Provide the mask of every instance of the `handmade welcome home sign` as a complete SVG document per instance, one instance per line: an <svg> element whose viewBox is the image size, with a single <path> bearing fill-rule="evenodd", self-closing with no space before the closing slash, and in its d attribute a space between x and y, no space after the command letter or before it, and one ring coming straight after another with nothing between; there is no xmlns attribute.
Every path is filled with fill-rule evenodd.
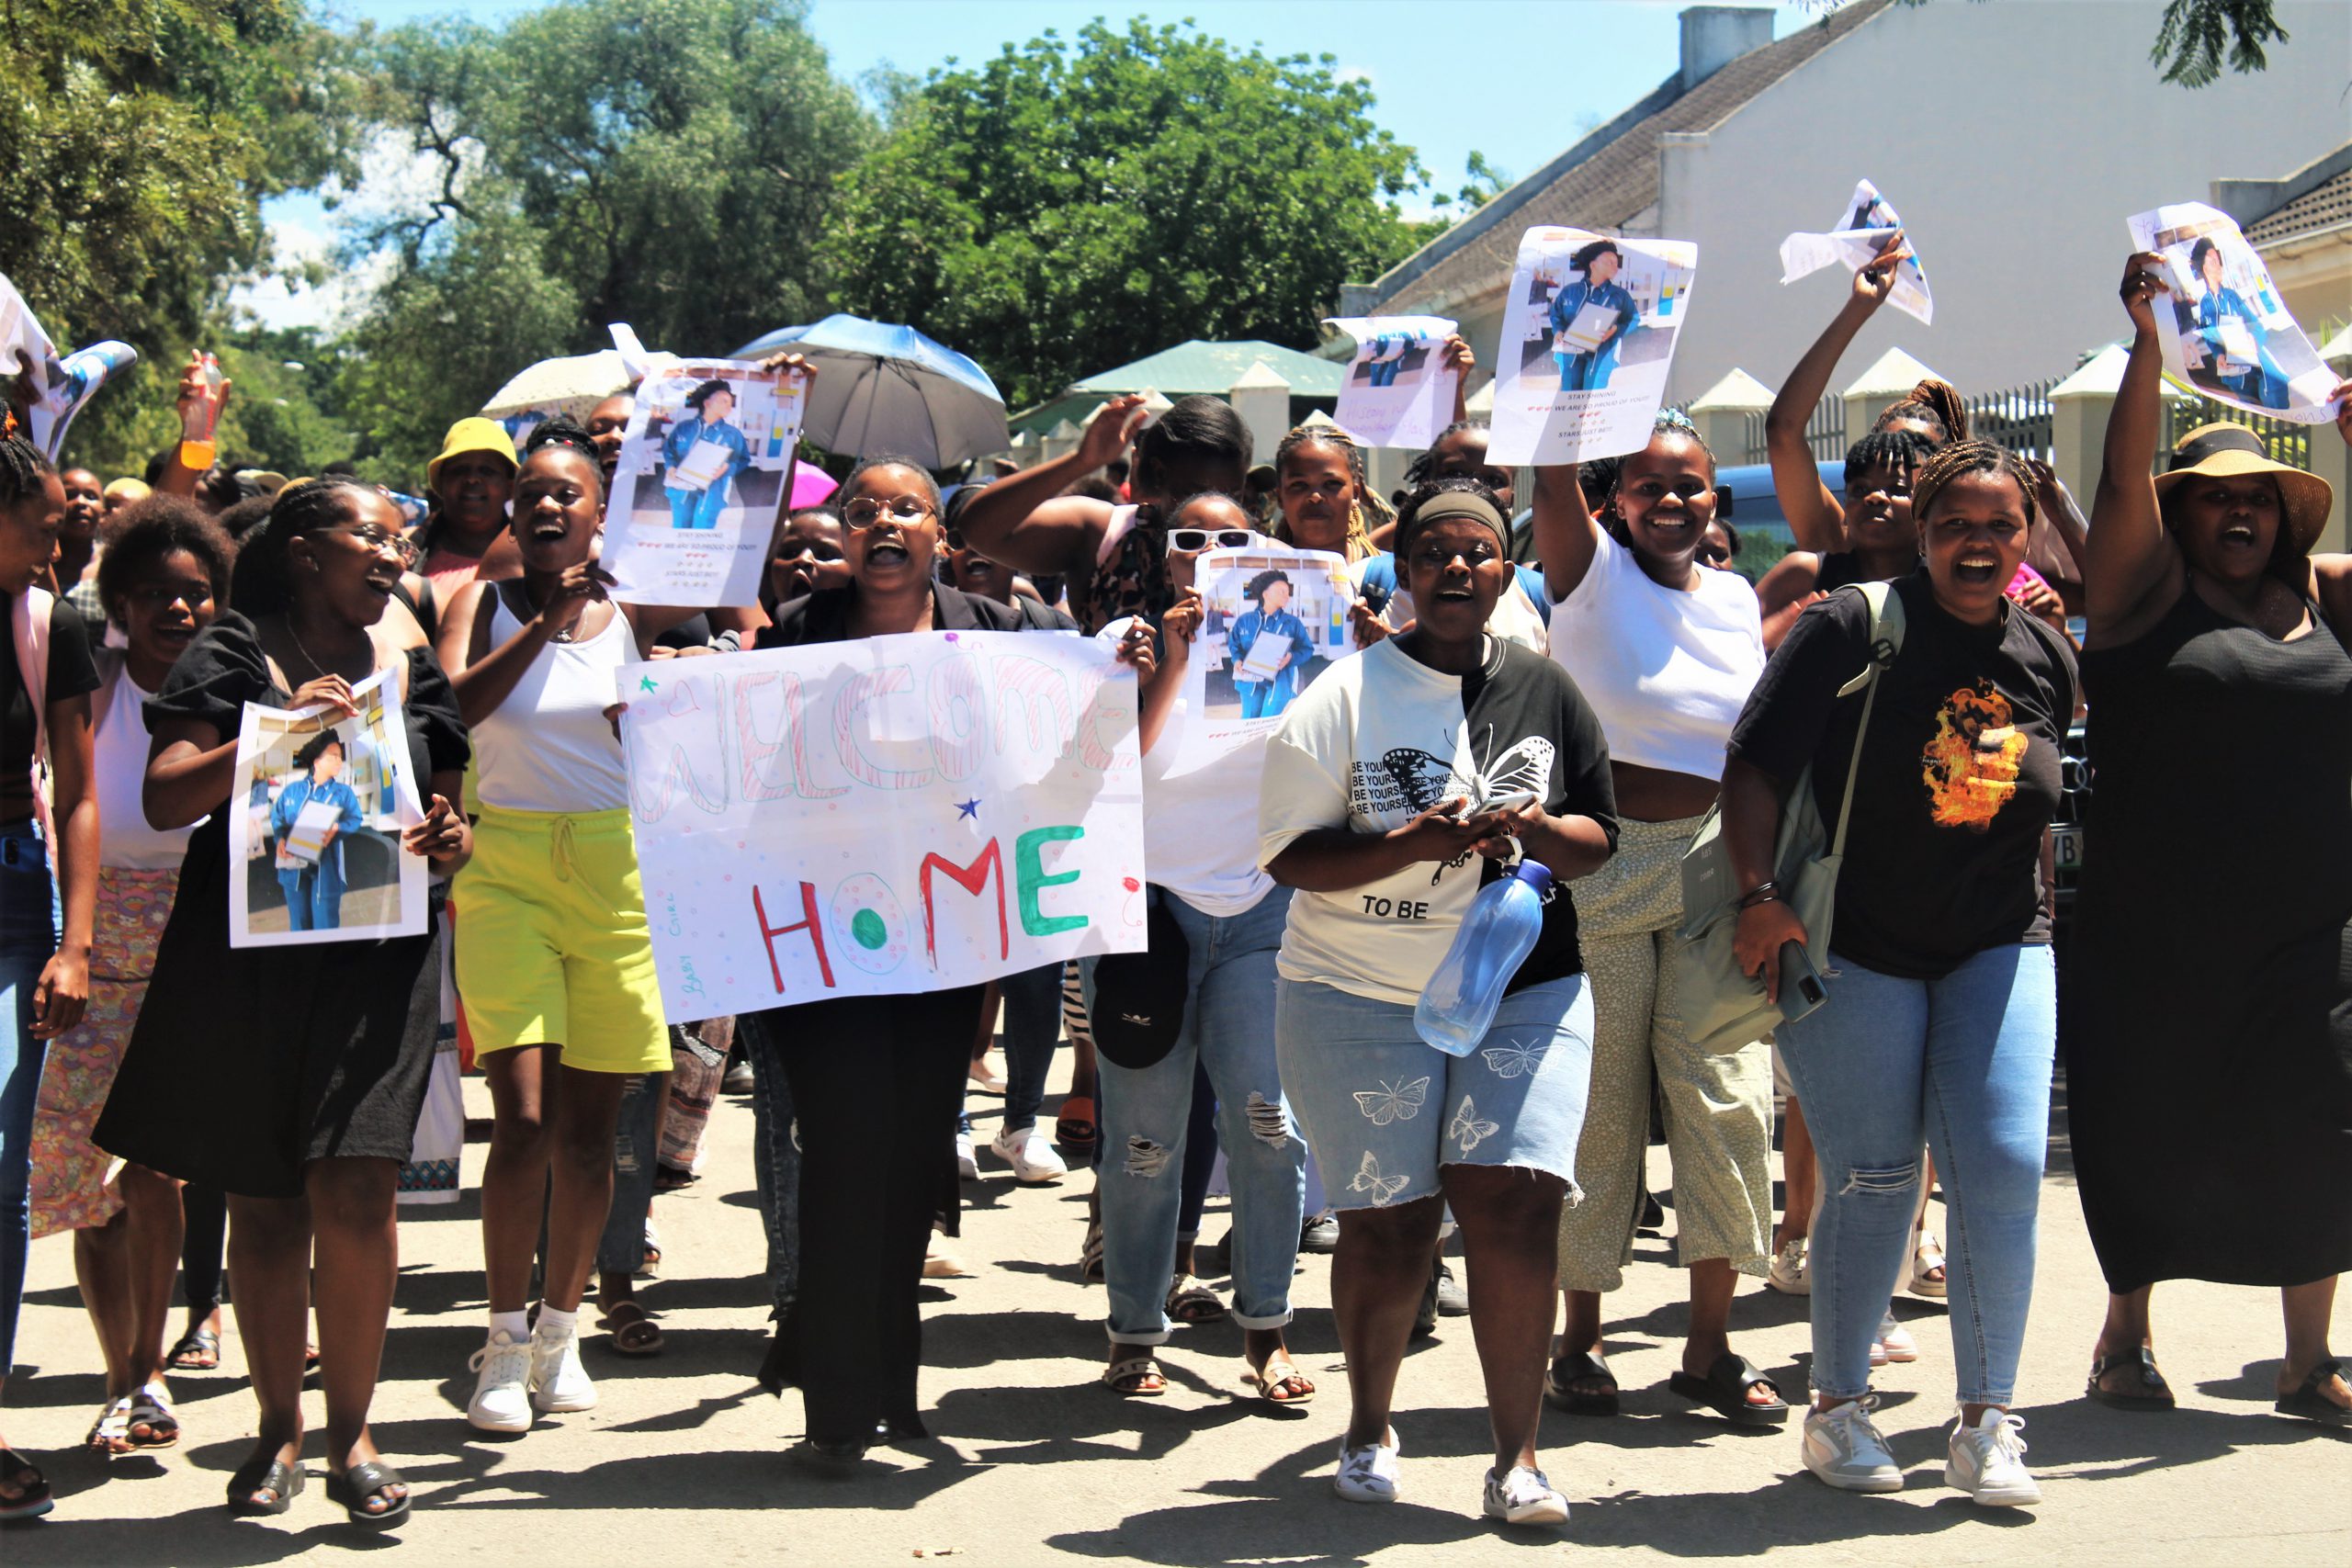
<svg viewBox="0 0 2352 1568"><path fill-rule="evenodd" d="M616 675L639 868L665 1009L671 1021L684 1021L848 995L904 994L978 983L1078 955L1142 948L1146 925L1135 675L1091 639L948 631L625 666Z"/></svg>

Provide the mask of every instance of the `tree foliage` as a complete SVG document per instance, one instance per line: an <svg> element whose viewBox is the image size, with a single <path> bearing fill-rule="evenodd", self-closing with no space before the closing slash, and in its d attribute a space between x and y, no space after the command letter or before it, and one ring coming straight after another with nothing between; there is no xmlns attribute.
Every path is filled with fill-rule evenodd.
<svg viewBox="0 0 2352 1568"><path fill-rule="evenodd" d="M362 32L354 46L368 87L364 111L390 149L414 155L432 187L411 209L381 215L361 231L360 248L390 247L394 268L349 340L359 355L345 388L373 451L393 468L421 462L449 421L474 411L508 375L538 358L607 345L606 323L628 321L649 345L690 354L722 353L762 331L810 319L821 298L809 255L837 177L872 141L872 121L805 29L799 0L559 0L493 30L462 20Z"/></svg>
<svg viewBox="0 0 2352 1568"><path fill-rule="evenodd" d="M971 68L951 63L895 106L887 140L846 177L820 250L842 309L917 326L982 362L1015 407L1048 396L1080 377L1187 339L1257 338L1309 347L1342 282L1374 275L1419 242L1396 200L1422 183L1414 153L1373 123L1371 90L1336 76L1334 58L1243 53L1187 26L1111 28L1096 21L1068 41L1050 32Z"/></svg>
<svg viewBox="0 0 2352 1568"><path fill-rule="evenodd" d="M2231 71L2243 73L2266 70L2265 42L2288 42L2288 34L2276 19L2273 0L2168 0L2150 58L2164 66L2162 80L2194 88L2205 85L2219 78L2225 52Z"/></svg>
<svg viewBox="0 0 2352 1568"><path fill-rule="evenodd" d="M0 7L0 265L62 348L115 337L141 350L143 367L94 402L74 427L75 448L119 468L138 456L133 430L142 405L169 402L171 375L234 279L266 265L270 251L259 208L265 197L314 184L342 162L348 146L331 62L334 41L296 0L10 0Z"/></svg>

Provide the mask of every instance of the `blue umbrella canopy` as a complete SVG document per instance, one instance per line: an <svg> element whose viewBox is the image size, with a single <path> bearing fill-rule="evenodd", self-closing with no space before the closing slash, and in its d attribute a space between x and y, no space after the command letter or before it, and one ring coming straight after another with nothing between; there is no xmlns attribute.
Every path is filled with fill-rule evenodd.
<svg viewBox="0 0 2352 1568"><path fill-rule="evenodd" d="M1002 397L979 365L910 327L837 313L811 325L779 328L737 349L729 357L754 360L785 351L803 354L818 370L802 428L808 438L829 451L857 456L898 453L936 470L1008 448L1010 442Z"/></svg>

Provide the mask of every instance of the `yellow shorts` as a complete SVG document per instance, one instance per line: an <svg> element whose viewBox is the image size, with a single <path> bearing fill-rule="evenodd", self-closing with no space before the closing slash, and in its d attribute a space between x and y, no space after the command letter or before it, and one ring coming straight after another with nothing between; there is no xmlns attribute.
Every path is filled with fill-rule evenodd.
<svg viewBox="0 0 2352 1568"><path fill-rule="evenodd" d="M671 1059L628 813L625 808L570 815L483 807L476 825L473 855L455 878L457 986L478 1055L525 1045L560 1043L563 1066L589 1071L630 1075L667 1071Z"/></svg>

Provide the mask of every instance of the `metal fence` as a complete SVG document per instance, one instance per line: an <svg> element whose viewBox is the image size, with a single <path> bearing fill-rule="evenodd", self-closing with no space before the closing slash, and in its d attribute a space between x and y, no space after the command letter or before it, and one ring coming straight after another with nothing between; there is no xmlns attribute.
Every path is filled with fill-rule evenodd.
<svg viewBox="0 0 2352 1568"><path fill-rule="evenodd" d="M1807 423L1805 434L1808 446L1816 461L1842 461L1849 444L1846 429L1846 404L1840 397L1830 395L1821 399ZM1748 464L1762 464L1770 460L1766 438L1766 413L1751 412L1746 415L1746 449L1744 461Z"/></svg>
<svg viewBox="0 0 2352 1568"><path fill-rule="evenodd" d="M1962 400L1972 438L1999 446L2026 457L2049 462L2055 459L2052 409L2048 396L2058 381L2053 378Z"/></svg>

